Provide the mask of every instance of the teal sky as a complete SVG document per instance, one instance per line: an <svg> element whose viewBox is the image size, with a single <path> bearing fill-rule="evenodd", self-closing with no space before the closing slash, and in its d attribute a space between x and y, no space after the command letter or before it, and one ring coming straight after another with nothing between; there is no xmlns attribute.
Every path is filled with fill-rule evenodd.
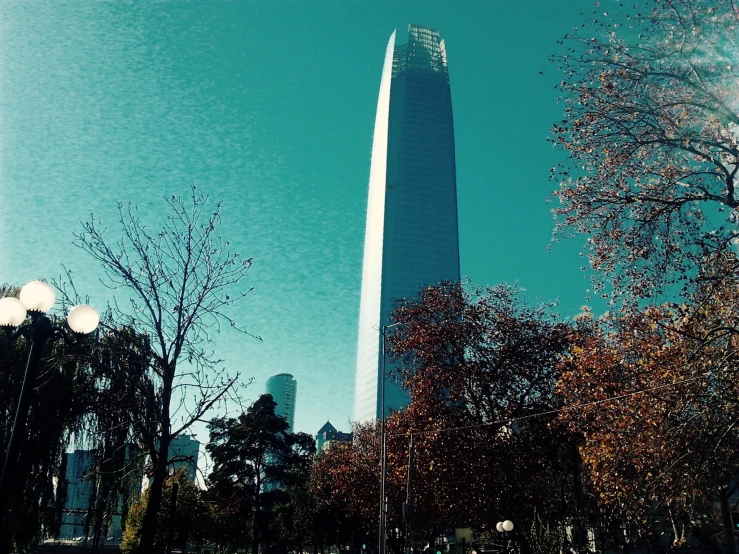
<svg viewBox="0 0 739 554"><path fill-rule="evenodd" d="M246 397L256 399L270 374L290 371L298 380L296 429L314 434L326 420L347 431L352 410L363 239L372 134L384 50L394 28L403 42L408 22L438 28L447 45L455 127L462 274L477 284L518 283L535 299L559 299L563 315L574 315L585 302L589 285L580 269L581 238L546 250L551 241L552 220L546 198L555 186L547 177L559 154L545 141L552 123L562 117L554 85L561 77L547 62L557 39L582 22L581 12L592 10L592 0L509 0L445 1L332 0L186 1L0 0L0 281L13 284L60 275L62 263L75 270L79 287L102 309L112 294L96 282L101 270L72 245L73 235L91 212L114 228L116 201L135 201L154 225L168 193L186 194L191 184L225 203L222 233L243 256L255 258L246 284L256 291L233 315L263 342L227 333L216 337L216 348L228 367L254 379Z"/></svg>

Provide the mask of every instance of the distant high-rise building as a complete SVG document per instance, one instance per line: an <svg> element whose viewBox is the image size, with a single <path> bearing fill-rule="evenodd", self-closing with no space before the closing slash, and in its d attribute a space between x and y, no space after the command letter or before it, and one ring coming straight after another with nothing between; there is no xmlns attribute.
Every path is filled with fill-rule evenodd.
<svg viewBox="0 0 739 554"><path fill-rule="evenodd" d="M339 442L348 442L352 440L352 434L338 431L328 420L321 428L316 435L316 447L319 454L323 449L328 449L332 443Z"/></svg>
<svg viewBox="0 0 739 554"><path fill-rule="evenodd" d="M184 470L189 479L193 481L197 480L197 470L198 464L200 443L194 435L181 434L175 437L170 443L169 448L170 472L179 469Z"/></svg>
<svg viewBox="0 0 739 554"><path fill-rule="evenodd" d="M64 502L57 539L89 538L92 531L90 524L90 512L96 501L103 501L106 505L105 511L108 517L104 525L105 536L107 544L115 544L122 539L121 517L125 506L138 498L141 491L142 480L144 473L142 451L136 444L128 443L116 449L112 454L117 460L120 481L117 486L117 492L114 497L101 497L98 462L95 450L77 450L65 453L66 465L64 479L60 481L60 490L64 490Z"/></svg>
<svg viewBox="0 0 739 554"><path fill-rule="evenodd" d="M86 521L90 507L94 504L96 491L94 474L92 475L95 454L95 450L82 450L78 449L73 452L66 453L66 469L64 478L65 496L58 538L68 539L86 536Z"/></svg>
<svg viewBox="0 0 739 554"><path fill-rule="evenodd" d="M398 299L415 297L421 287L445 280L460 281L458 235L455 156L451 98L445 46L436 30L410 24L407 44L397 46L394 31L388 43L381 80L373 140L361 291L354 419L358 422L382 418L383 409L382 396L382 329L390 323L388 317ZM408 404L408 396L385 372L385 409L400 408Z"/></svg>
<svg viewBox="0 0 739 554"><path fill-rule="evenodd" d="M295 407L297 383L292 374L286 373L279 373L267 379L265 392L271 395L277 405L275 411L276 415L285 418L289 426L288 432L292 432L294 427Z"/></svg>
<svg viewBox="0 0 739 554"><path fill-rule="evenodd" d="M197 481L197 475L200 444L195 435L184 434L180 434L171 440L168 453L168 473L171 474L178 470L184 471L188 479L192 481ZM147 487L152 485L153 477L149 477Z"/></svg>

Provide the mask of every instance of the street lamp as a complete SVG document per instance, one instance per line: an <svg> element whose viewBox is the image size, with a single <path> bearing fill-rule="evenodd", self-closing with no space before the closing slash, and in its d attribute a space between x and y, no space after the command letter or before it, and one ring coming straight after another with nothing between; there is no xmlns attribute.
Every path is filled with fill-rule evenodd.
<svg viewBox="0 0 739 554"><path fill-rule="evenodd" d="M55 303L55 295L53 290L47 283L40 281L31 281L21 288L19 298L7 297L0 299L0 327L17 327L16 331L11 335L11 340L20 335L28 335L31 343L27 364L17 406L0 482L0 538L3 542L0 546L3 552L8 547L5 529L5 521L10 489L15 483L16 464L25 429L30 403L31 395L43 347L49 338L56 332L65 335L63 327L53 324L51 319L45 315ZM99 323L99 316L96 310L88 305L73 306L68 315L67 320L70 329L77 334L88 334L94 331ZM31 320L25 323L28 315Z"/></svg>
<svg viewBox="0 0 739 554"><path fill-rule="evenodd" d="M503 552L507 553L513 551L512 546L512 540L508 534L514 529L514 524L509 520L505 520L496 524L496 530L503 535L504 547Z"/></svg>
<svg viewBox="0 0 739 554"><path fill-rule="evenodd" d="M504 532L510 532L512 531L514 526L512 522L510 520L506 520L500 524Z"/></svg>

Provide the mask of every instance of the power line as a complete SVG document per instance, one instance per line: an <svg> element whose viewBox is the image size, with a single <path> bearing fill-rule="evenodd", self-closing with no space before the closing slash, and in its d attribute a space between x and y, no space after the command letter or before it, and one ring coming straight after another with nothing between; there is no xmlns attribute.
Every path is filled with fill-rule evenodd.
<svg viewBox="0 0 739 554"><path fill-rule="evenodd" d="M388 436L406 436L411 433L419 435L433 434L491 426L509 424L517 421L521 421L568 411L573 411L592 406L624 399L633 396L672 387L697 380L708 376L711 372L706 372L696 376L676 382L638 390L608 398L592 401L587 403L574 405L532 414L516 417L507 418L495 421L478 424L421 431L412 430L401 433L388 433Z"/></svg>

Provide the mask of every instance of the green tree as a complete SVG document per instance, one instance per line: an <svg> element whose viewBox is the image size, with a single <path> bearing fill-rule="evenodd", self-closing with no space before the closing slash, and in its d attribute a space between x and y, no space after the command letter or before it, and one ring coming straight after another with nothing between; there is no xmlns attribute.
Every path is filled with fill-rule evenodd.
<svg viewBox="0 0 739 554"><path fill-rule="evenodd" d="M129 505L138 497L144 469L146 453L150 452L156 436L157 399L149 338L128 327L118 327L104 332L99 338L94 355L89 362L90 377L95 384L89 413L86 417L83 438L85 444L95 452L90 478L94 481L95 497L88 518L93 548L97 547L106 536L112 513L119 512L124 526Z"/></svg>
<svg viewBox="0 0 739 554"><path fill-rule="evenodd" d="M308 461L315 449L311 438L303 434L291 435L288 431L288 422L275 414L276 404L270 395L262 395L243 413L237 418L217 418L210 421L210 442L206 447L213 461L213 469L208 479L211 496L215 501L219 515L223 513L228 529L223 529L224 535L235 541L244 540L243 529L247 527L251 529L251 552L257 552L262 539L275 540L269 533L271 510L283 494L282 488L296 486L304 476ZM231 546L238 547L246 545L237 542Z"/></svg>
<svg viewBox="0 0 739 554"><path fill-rule="evenodd" d="M59 504L53 488L54 481L63 479L64 454L73 432L82 428L84 416L88 413L92 383L83 361L91 343L86 339L70 346L59 340L50 340L45 346L31 399L28 419L24 424L22 442L17 467L21 468L10 492L9 509L4 527L10 531L10 536L5 538L21 549L33 548L45 532L56 532L59 526L58 512ZM0 428L0 450L3 454L0 464L5 462L4 454L7 448L30 345L27 337L21 336L13 340L8 330L0 330ZM15 295L16 289L4 288L0 296Z"/></svg>
<svg viewBox="0 0 739 554"><path fill-rule="evenodd" d="M41 537L58 535L67 488L65 451L72 445L95 451L94 461L87 477L93 485L86 522L93 548L98 548L112 512L122 510L124 518L127 505L137 489L134 482L137 476L140 485L142 459L131 454L153 434L151 424L155 403L148 338L125 326L104 331L95 337L64 338L57 333L46 345L32 395L31 406L18 466L26 469L20 473L10 503L9 526L11 533L10 540L20 549L37 545ZM4 370L0 375L0 437L1 451L5 450L28 355L28 339L22 334L14 339L6 330L0 338L0 362ZM17 289L2 287L0 296L17 294ZM63 327L66 322L56 321L57 326Z"/></svg>
<svg viewBox="0 0 739 554"><path fill-rule="evenodd" d="M121 367L115 368L102 362L101 353L110 351L117 339L107 332L97 341L90 337L79 337L75 340L63 339L58 334L46 344L31 398L31 407L18 463L25 470L20 472L11 496L8 527L11 531L10 540L19 548L25 549L38 543L41 536L58 534L66 488L65 473L66 451L74 438L74 444L97 450L100 462L90 470L99 476L102 462L117 444L121 444L132 437L129 425L113 425L106 413L117 413L126 401L126 410L134 407L126 394L111 385L115 381L129 383L135 381L136 370L130 362L130 350L119 345L114 348ZM4 370L0 375L0 412L5 415L0 420L0 452L5 450L24 373L29 345L23 334L15 339L6 331L0 339L0 362ZM109 478L96 481L97 508L91 512L87 522L98 539L103 520L103 514L120 480L115 477L117 470L108 463L103 471ZM0 295L15 295L17 290L4 287ZM63 326L65 322L57 321L56 325Z"/></svg>
<svg viewBox="0 0 739 554"><path fill-rule="evenodd" d="M311 486L311 472L316 452L316 446L314 438L304 433L296 433L289 436L291 453L283 459L283 475L281 479L281 486L271 491L271 531L275 541L283 552L296 550L303 551L305 545L320 545L320 533L321 523L317 504Z"/></svg>

